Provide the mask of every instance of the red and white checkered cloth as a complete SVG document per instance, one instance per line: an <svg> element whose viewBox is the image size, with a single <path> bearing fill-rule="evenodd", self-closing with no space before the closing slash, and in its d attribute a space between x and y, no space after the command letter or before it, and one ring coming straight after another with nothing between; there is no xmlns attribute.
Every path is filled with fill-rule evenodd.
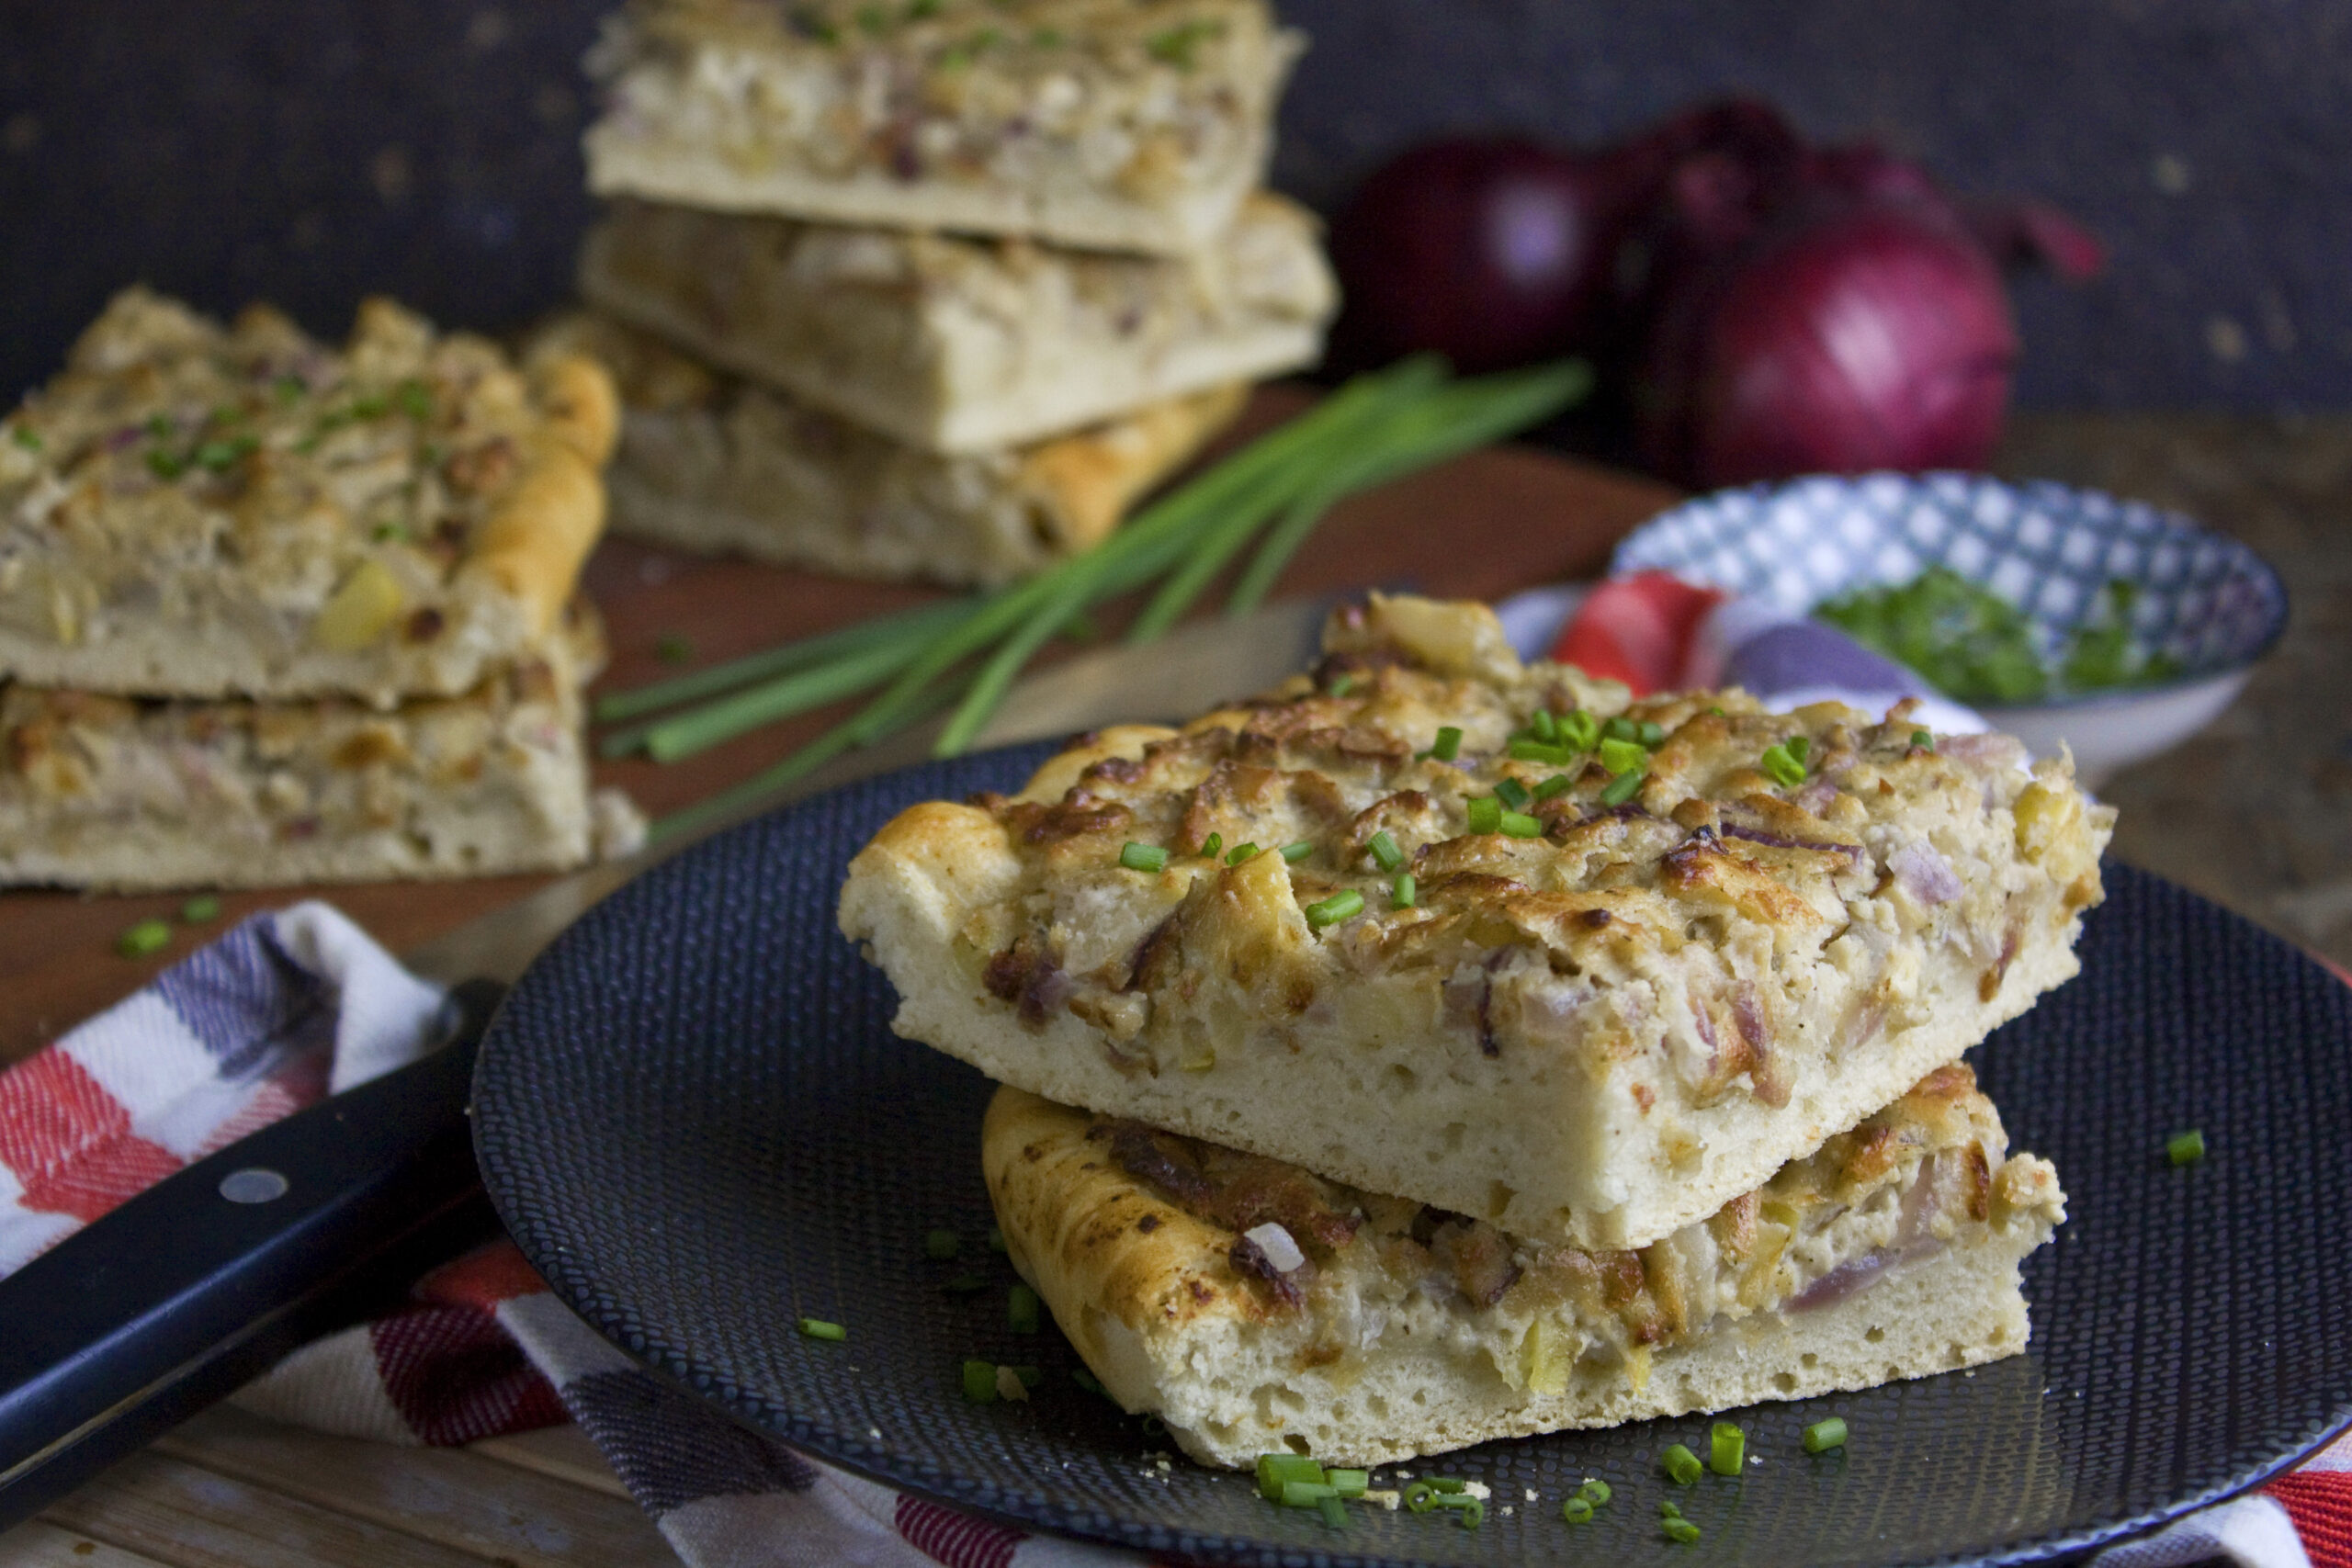
<svg viewBox="0 0 2352 1568"><path fill-rule="evenodd" d="M853 1477L752 1434L645 1373L560 1303L510 1244L502 1242L432 1272L398 1313L307 1346L235 1397L246 1409L317 1430L405 1444L450 1445L573 1419L589 1434L684 1560L695 1568L1119 1568L1142 1560L1110 1549L1031 1536ZM413 978L335 909L311 902L252 918L44 1051L0 1074L0 1275L6 1274L153 1181L267 1122L411 1059L426 1048L440 994ZM2267 1488L2104 1554L2101 1568L2165 1568L2224 1556L2255 1568L2352 1568L2352 1438Z"/></svg>

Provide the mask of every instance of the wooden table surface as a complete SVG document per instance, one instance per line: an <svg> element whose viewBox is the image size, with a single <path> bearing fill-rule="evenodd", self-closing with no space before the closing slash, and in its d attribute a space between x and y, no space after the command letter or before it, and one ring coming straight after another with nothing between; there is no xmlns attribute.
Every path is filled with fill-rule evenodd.
<svg viewBox="0 0 2352 1568"><path fill-rule="evenodd" d="M568 1427L440 1451L319 1438L222 1407L198 1418L0 1539L0 1567L276 1568L279 1565L667 1564L675 1558L582 1436ZM1483 451L1340 505L1283 577L1281 593L1406 585L1437 594L1495 598L1527 585L1597 574L1616 538L1676 497L1654 481L1528 449ZM922 591L857 583L606 541L591 562L585 581L607 618L614 658L599 686L613 691L930 597ZM202 939L203 930L184 931L166 952L138 962L115 955L113 940L136 920L178 910L179 897L90 897L32 890L0 895L0 1063L20 1056L125 993ZM542 879L514 876L462 883L348 886L319 891L397 952L523 896ZM831 721L825 713L752 735L667 769L639 761L598 765L598 782L623 787L657 817L756 772ZM1276 388L1261 393L1244 428L1262 427L1300 406L1301 393ZM281 889L224 897L221 922L303 895ZM665 665L655 651L666 636L690 642L690 664Z"/></svg>

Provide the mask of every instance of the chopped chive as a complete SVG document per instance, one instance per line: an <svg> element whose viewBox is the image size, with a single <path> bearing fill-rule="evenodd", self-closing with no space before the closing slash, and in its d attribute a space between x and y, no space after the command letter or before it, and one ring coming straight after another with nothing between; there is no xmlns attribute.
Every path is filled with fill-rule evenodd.
<svg viewBox="0 0 2352 1568"><path fill-rule="evenodd" d="M1521 839L1532 839L1543 837L1544 826L1538 818L1517 811L1505 811L1500 814L1498 825L1499 831L1506 836Z"/></svg>
<svg viewBox="0 0 2352 1568"><path fill-rule="evenodd" d="M172 935L171 927L162 919L149 919L135 923L121 933L115 943L116 951L122 956L135 958L152 955L169 944Z"/></svg>
<svg viewBox="0 0 2352 1568"><path fill-rule="evenodd" d="M1456 1513L1460 1526L1463 1529L1477 1529L1483 1525L1485 1518L1485 1505L1482 1499L1466 1494L1441 1495L1439 1499L1440 1506Z"/></svg>
<svg viewBox="0 0 2352 1568"><path fill-rule="evenodd" d="M30 453L39 454L43 450L44 443L40 434L29 426L19 424L11 427L10 435L13 442L19 447Z"/></svg>
<svg viewBox="0 0 2352 1568"><path fill-rule="evenodd" d="M208 922L218 918L221 911L221 902L216 895L203 894L187 898L181 907L180 917L183 922L193 924Z"/></svg>
<svg viewBox="0 0 2352 1568"><path fill-rule="evenodd" d="M1436 1477L1430 1479L1430 1483L1436 1492L1442 1495L1462 1495L1466 1489L1466 1483L1460 1478L1447 1477Z"/></svg>
<svg viewBox="0 0 2352 1568"><path fill-rule="evenodd" d="M1383 829L1374 833L1367 843L1367 849L1381 870L1393 873L1402 866L1405 857L1388 830Z"/></svg>
<svg viewBox="0 0 2352 1568"><path fill-rule="evenodd" d="M810 1317L802 1317L798 1319L798 1331L806 1337L831 1341L843 1341L848 1337L845 1328L840 1324Z"/></svg>
<svg viewBox="0 0 2352 1568"><path fill-rule="evenodd" d="M1506 753L1511 760L1565 766L1575 753L1566 744L1522 737L1510 739Z"/></svg>
<svg viewBox="0 0 2352 1568"><path fill-rule="evenodd" d="M1912 748L1925 750L1933 753L1936 749L1935 738L1929 730L1923 728L1917 728L1911 734L1909 744Z"/></svg>
<svg viewBox="0 0 2352 1568"><path fill-rule="evenodd" d="M1802 765L1808 762L1811 744L1810 738L1804 735L1796 735L1789 739L1784 744L1791 757Z"/></svg>
<svg viewBox="0 0 2352 1568"><path fill-rule="evenodd" d="M1594 1517L1594 1505L1581 1495L1568 1497L1563 1504L1562 1511L1564 1518L1569 1523L1576 1524L1589 1523Z"/></svg>
<svg viewBox="0 0 2352 1568"><path fill-rule="evenodd" d="M1602 739L1598 750L1602 765L1614 776L1643 768L1648 761L1646 750L1635 740L1611 738Z"/></svg>
<svg viewBox="0 0 2352 1568"><path fill-rule="evenodd" d="M1712 706L1706 710L1710 716L1719 717L1724 717L1727 716L1724 710L1720 706Z"/></svg>
<svg viewBox="0 0 2352 1568"><path fill-rule="evenodd" d="M1444 761L1453 761L1458 758L1463 733L1459 727L1440 727L1432 746L1422 755Z"/></svg>
<svg viewBox="0 0 2352 1568"><path fill-rule="evenodd" d="M1437 1490L1427 1482L1416 1481L1406 1486L1403 1496L1404 1506L1415 1513L1427 1513L1436 1506Z"/></svg>
<svg viewBox="0 0 2352 1568"><path fill-rule="evenodd" d="M1530 726L1536 739L1548 743L1555 743L1559 739L1559 728L1557 718L1546 708L1539 708L1531 716Z"/></svg>
<svg viewBox="0 0 2352 1568"><path fill-rule="evenodd" d="M1759 767L1776 782L1786 787L1792 787L1803 783L1806 776L1805 767L1786 744L1776 744L1766 749L1759 758Z"/></svg>
<svg viewBox="0 0 2352 1568"><path fill-rule="evenodd" d="M1221 853L1223 846L1221 833L1212 831L1203 842L1198 852L1203 858L1215 859Z"/></svg>
<svg viewBox="0 0 2352 1568"><path fill-rule="evenodd" d="M1613 1491L1605 1480L1592 1478L1585 1481L1579 1488L1577 1495L1595 1506L1604 1505L1611 1500Z"/></svg>
<svg viewBox="0 0 2352 1568"><path fill-rule="evenodd" d="M1689 1544L1696 1541L1701 1538L1702 1532L1699 1527L1685 1518L1676 1517L1663 1520L1663 1530L1667 1537L1677 1543Z"/></svg>
<svg viewBox="0 0 2352 1568"><path fill-rule="evenodd" d="M960 1251L960 1240L953 1230L935 1228L927 1232L924 1240L924 1252L928 1258L937 1260L953 1259Z"/></svg>
<svg viewBox="0 0 2352 1568"><path fill-rule="evenodd" d="M1108 1390L1091 1371L1082 1365L1071 1371L1070 1376L1072 1382L1084 1391L1108 1398Z"/></svg>
<svg viewBox="0 0 2352 1568"><path fill-rule="evenodd" d="M1041 1321L1041 1302L1034 1289L1024 1283L1015 1283L1009 1289L1007 1300L1007 1325L1015 1333L1033 1334L1038 1331Z"/></svg>
<svg viewBox="0 0 2352 1568"><path fill-rule="evenodd" d="M279 406L289 406L300 400L308 389L307 384L299 377L289 373L277 376L271 381L271 396Z"/></svg>
<svg viewBox="0 0 2352 1568"><path fill-rule="evenodd" d="M2206 1146L2201 1130L2194 1129L2173 1134L2166 1142L2166 1153L2169 1162L2177 1167L2200 1163L2206 1156Z"/></svg>
<svg viewBox="0 0 2352 1568"><path fill-rule="evenodd" d="M1346 1509L1336 1495L1317 1498L1317 1506L1322 1521L1326 1529L1333 1530L1342 1530L1347 1527Z"/></svg>
<svg viewBox="0 0 2352 1568"><path fill-rule="evenodd" d="M977 1293L989 1288L991 1282L986 1276L967 1272L959 1274L946 1281L941 1287L943 1292L956 1295L966 1295Z"/></svg>
<svg viewBox="0 0 2352 1568"><path fill-rule="evenodd" d="M259 439L248 434L227 439L207 441L198 446L192 458L196 465L216 473L225 471L260 446Z"/></svg>
<svg viewBox="0 0 2352 1568"><path fill-rule="evenodd" d="M1505 777L1497 783L1494 793L1508 809L1514 811L1521 810L1529 802L1529 791L1516 778Z"/></svg>
<svg viewBox="0 0 2352 1568"><path fill-rule="evenodd" d="M1657 1506L1661 1517L1681 1517L1681 1512L1678 1505L1670 1499L1661 1499Z"/></svg>
<svg viewBox="0 0 2352 1568"><path fill-rule="evenodd" d="M655 646L655 655L661 662L673 664L685 662L693 657L693 647L689 639L677 632L666 632L658 637Z"/></svg>
<svg viewBox="0 0 2352 1568"><path fill-rule="evenodd" d="M1636 794L1644 782L1645 775L1640 770L1625 772L1611 779L1600 794L1600 803L1613 807L1623 805Z"/></svg>
<svg viewBox="0 0 2352 1568"><path fill-rule="evenodd" d="M411 378L401 381L394 391L393 398L401 411L415 420L422 422L431 419L435 411L434 398L430 389L421 380Z"/></svg>
<svg viewBox="0 0 2352 1568"><path fill-rule="evenodd" d="M1696 1483L1704 1468L1695 1454L1687 1447L1678 1443L1668 1447L1661 1455L1661 1463L1668 1476L1677 1484L1687 1486Z"/></svg>
<svg viewBox="0 0 2352 1568"><path fill-rule="evenodd" d="M1532 792L1532 798L1539 803L1553 798L1566 792L1572 787L1573 780L1568 774L1561 773L1552 775L1538 784Z"/></svg>
<svg viewBox="0 0 2352 1568"><path fill-rule="evenodd" d="M1479 796L1468 800L1465 807L1468 830L1475 834L1491 834L1499 830L1502 814L1501 803L1491 796Z"/></svg>
<svg viewBox="0 0 2352 1568"><path fill-rule="evenodd" d="M992 1224L988 1231L988 1246L991 1251L1001 1254L1009 1254L1009 1247L1001 1226Z"/></svg>
<svg viewBox="0 0 2352 1568"><path fill-rule="evenodd" d="M175 479L184 474L187 465L176 456L160 449L148 451L145 459L148 468L158 477L168 480Z"/></svg>
<svg viewBox="0 0 2352 1568"><path fill-rule="evenodd" d="M1022 1365L1009 1368L1017 1382L1026 1390L1034 1390L1042 1384L1046 1375L1041 1368L1032 1365Z"/></svg>
<svg viewBox="0 0 2352 1568"><path fill-rule="evenodd" d="M1621 715L1611 718L1601 725L1600 733L1604 739L1612 739L1638 743L1639 734L1638 723L1627 716Z"/></svg>
<svg viewBox="0 0 2352 1568"><path fill-rule="evenodd" d="M1332 681L1329 689L1329 694L1335 698L1346 697L1357 682L1354 674L1342 674Z"/></svg>
<svg viewBox="0 0 2352 1568"><path fill-rule="evenodd" d="M1340 1497L1351 1499L1363 1496L1369 1485L1369 1471L1357 1469L1334 1469L1328 1471L1326 1478Z"/></svg>
<svg viewBox="0 0 2352 1568"><path fill-rule="evenodd" d="M1410 908L1417 905L1417 880L1410 872L1400 872L1392 885L1391 895L1391 908Z"/></svg>
<svg viewBox="0 0 2352 1568"><path fill-rule="evenodd" d="M1295 1483L1323 1483L1326 1478L1323 1467L1311 1457L1285 1452L1271 1452L1260 1455L1256 1462L1255 1473L1259 1490L1267 1500L1279 1503L1283 1500L1283 1489L1286 1484Z"/></svg>
<svg viewBox="0 0 2352 1568"><path fill-rule="evenodd" d="M1164 870L1169 854L1165 848L1128 840L1123 847L1119 856L1119 863L1126 869L1148 874L1155 874Z"/></svg>
<svg viewBox="0 0 2352 1568"><path fill-rule="evenodd" d="M1292 1480L1283 1483L1281 1502L1287 1507L1314 1507L1322 1500L1328 1498L1336 1499L1336 1490L1326 1481Z"/></svg>
<svg viewBox="0 0 2352 1568"><path fill-rule="evenodd" d="M1712 1426L1709 1466L1717 1475L1736 1477L1741 1474L1745 1457L1744 1432L1736 1423L1717 1422Z"/></svg>
<svg viewBox="0 0 2352 1568"><path fill-rule="evenodd" d="M1663 726L1654 721L1640 721L1636 737L1637 742L1646 749L1655 750L1663 744L1666 738L1666 732Z"/></svg>
<svg viewBox="0 0 2352 1568"><path fill-rule="evenodd" d="M1320 929L1351 918L1363 911L1364 900L1360 891L1347 887L1323 900L1306 906L1303 913L1311 927Z"/></svg>
<svg viewBox="0 0 2352 1568"><path fill-rule="evenodd" d="M993 1403L999 1398L995 1364L985 1360L966 1359L961 1365L961 1383L963 1398L977 1404Z"/></svg>
<svg viewBox="0 0 2352 1568"><path fill-rule="evenodd" d="M1313 854L1315 846L1310 840L1299 840L1283 845L1279 852L1285 861L1294 864L1302 862Z"/></svg>
<svg viewBox="0 0 2352 1568"><path fill-rule="evenodd" d="M390 404L389 398L381 394L369 394L355 400L350 407L350 417L358 420L370 420L380 417L390 410Z"/></svg>
<svg viewBox="0 0 2352 1568"><path fill-rule="evenodd" d="M1235 847L1226 857L1226 864L1236 866L1251 858L1259 852L1258 848L1253 842L1245 842Z"/></svg>
<svg viewBox="0 0 2352 1568"><path fill-rule="evenodd" d="M1832 1416L1809 1426L1804 1429L1801 1438L1802 1449L1808 1454L1817 1454L1844 1446L1848 1438L1848 1426L1842 1418Z"/></svg>
<svg viewBox="0 0 2352 1568"><path fill-rule="evenodd" d="M1600 728L1594 716L1581 709L1575 709L1557 721L1561 739L1576 750L1590 750L1597 745Z"/></svg>
<svg viewBox="0 0 2352 1568"><path fill-rule="evenodd" d="M168 439L176 434L176 423L168 416L159 412L149 417L144 425L145 431L151 438L160 441Z"/></svg>

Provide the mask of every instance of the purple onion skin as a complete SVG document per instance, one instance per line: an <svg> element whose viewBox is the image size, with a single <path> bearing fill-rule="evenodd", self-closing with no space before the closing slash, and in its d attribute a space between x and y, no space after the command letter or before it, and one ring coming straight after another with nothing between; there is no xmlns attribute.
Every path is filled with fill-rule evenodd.
<svg viewBox="0 0 2352 1568"><path fill-rule="evenodd" d="M1606 330L1612 266L1625 231L1654 189L1655 156L1623 152L1574 154L1520 140L1452 140L1413 149L1374 172L1333 223L1329 246L1351 318L1341 331L1380 356L1424 350L1442 355L1465 372L1531 363L1592 347Z"/></svg>
<svg viewBox="0 0 2352 1568"><path fill-rule="evenodd" d="M1709 489L1804 473L1983 467L2000 436L2018 343L2000 270L1983 246L1944 209L1905 193L1826 194L1778 219L1759 235L1676 277L1653 327L1634 398L1644 461L1682 482Z"/></svg>

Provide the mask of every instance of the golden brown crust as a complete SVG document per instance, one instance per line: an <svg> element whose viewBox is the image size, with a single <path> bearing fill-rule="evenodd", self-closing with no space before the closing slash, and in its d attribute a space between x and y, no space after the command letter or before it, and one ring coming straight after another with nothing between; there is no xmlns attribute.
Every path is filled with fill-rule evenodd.
<svg viewBox="0 0 2352 1568"><path fill-rule="evenodd" d="M1176 464L1231 422L1249 401L1250 387L1237 382L1156 405L1109 427L1047 441L1023 456L1020 474L1021 487L1045 503L1039 515L1053 524L1055 545L1064 553L1080 553L1106 536L1143 492L1158 483Z"/></svg>
<svg viewBox="0 0 2352 1568"><path fill-rule="evenodd" d="M605 525L606 503L604 483L574 441L593 443L594 425L582 421L561 434L552 434L537 442L521 475L498 509L485 521L466 569L486 574L523 607L535 637L545 636L568 599L580 570Z"/></svg>

